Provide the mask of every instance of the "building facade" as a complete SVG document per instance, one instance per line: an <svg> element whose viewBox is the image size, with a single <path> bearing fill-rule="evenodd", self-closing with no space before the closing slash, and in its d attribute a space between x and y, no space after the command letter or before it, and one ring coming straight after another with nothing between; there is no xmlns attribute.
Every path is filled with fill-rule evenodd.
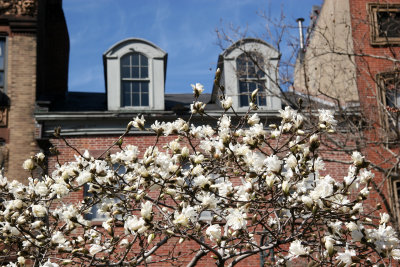
<svg viewBox="0 0 400 267"><path fill-rule="evenodd" d="M370 198L370 207L376 207L381 204L392 216L394 224L398 226L399 220L399 173L398 169L399 157L399 86L398 79L399 63L398 56L400 52L399 42L400 34L400 1L396 0L369 1L364 0L325 0L321 9L316 12L313 26L308 35L304 50L300 52L295 69L294 92L310 96L329 105L336 111L343 130L335 140L326 140L330 149L344 155L349 154L353 150L362 151L371 162L371 166L376 175L373 183L374 191ZM339 157L334 157L327 152L326 157L338 162L343 160Z"/></svg>
<svg viewBox="0 0 400 267"><path fill-rule="evenodd" d="M57 0L39 1L26 0L20 1L0 1L0 75L1 109L0 138L1 149L0 164L8 177L22 181L25 180L26 173L21 169L22 164L26 158L40 150L41 139L37 139L38 125L34 118L34 114L37 103L53 103L58 99L63 99L67 89L67 81L69 46L68 33L62 9L62 2Z"/></svg>

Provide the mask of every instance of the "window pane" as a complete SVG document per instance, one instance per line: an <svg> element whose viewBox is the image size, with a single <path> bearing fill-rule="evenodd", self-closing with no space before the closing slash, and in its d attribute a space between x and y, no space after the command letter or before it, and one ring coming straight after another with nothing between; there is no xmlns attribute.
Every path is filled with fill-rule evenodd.
<svg viewBox="0 0 400 267"><path fill-rule="evenodd" d="M132 65L135 66L139 66L139 54L136 53L131 55L132 59Z"/></svg>
<svg viewBox="0 0 400 267"><path fill-rule="evenodd" d="M127 56L123 56L121 59L121 65L124 66L129 66L130 64L130 57L128 54Z"/></svg>
<svg viewBox="0 0 400 267"><path fill-rule="evenodd" d="M254 91L257 87L257 84L253 82L249 82L251 83L248 83L249 87L249 91L250 93Z"/></svg>
<svg viewBox="0 0 400 267"><path fill-rule="evenodd" d="M249 102L248 95L240 95L240 106L249 106Z"/></svg>
<svg viewBox="0 0 400 267"><path fill-rule="evenodd" d="M139 67L132 67L132 74L131 78L140 78L139 75Z"/></svg>
<svg viewBox="0 0 400 267"><path fill-rule="evenodd" d="M140 83L138 82L132 82L132 91L135 93L140 93Z"/></svg>
<svg viewBox="0 0 400 267"><path fill-rule="evenodd" d="M149 104L149 94L147 93L142 93L141 98L141 106L148 106Z"/></svg>
<svg viewBox="0 0 400 267"><path fill-rule="evenodd" d="M242 93L248 93L247 84L246 82L240 81L239 82L239 92Z"/></svg>
<svg viewBox="0 0 400 267"><path fill-rule="evenodd" d="M4 70L4 66L5 50L5 42L4 38L2 41L0 38L0 69Z"/></svg>
<svg viewBox="0 0 400 267"><path fill-rule="evenodd" d="M258 105L261 106L266 106L266 97L264 96L259 96L258 99Z"/></svg>
<svg viewBox="0 0 400 267"><path fill-rule="evenodd" d="M132 102L133 102L132 106L140 106L140 94L138 93L133 93L132 98Z"/></svg>
<svg viewBox="0 0 400 267"><path fill-rule="evenodd" d="M0 71L0 87L4 87L4 71Z"/></svg>
<svg viewBox="0 0 400 267"><path fill-rule="evenodd" d="M147 82L142 82L141 85L141 92L144 93L148 93L148 89L149 83Z"/></svg>
<svg viewBox="0 0 400 267"><path fill-rule="evenodd" d="M131 106L131 95L130 82L124 82L122 83L123 89L123 106Z"/></svg>
<svg viewBox="0 0 400 267"><path fill-rule="evenodd" d="M148 78L148 67L141 67L141 78Z"/></svg>
<svg viewBox="0 0 400 267"><path fill-rule="evenodd" d="M140 55L141 61L141 66L148 66L148 61L147 57L143 56L145 55Z"/></svg>
<svg viewBox="0 0 400 267"><path fill-rule="evenodd" d="M124 78L131 78L130 71L130 67L122 67L121 70L121 77Z"/></svg>
<svg viewBox="0 0 400 267"><path fill-rule="evenodd" d="M392 12L385 11L381 12L377 12L378 21L379 27L379 37L400 37L400 12Z"/></svg>

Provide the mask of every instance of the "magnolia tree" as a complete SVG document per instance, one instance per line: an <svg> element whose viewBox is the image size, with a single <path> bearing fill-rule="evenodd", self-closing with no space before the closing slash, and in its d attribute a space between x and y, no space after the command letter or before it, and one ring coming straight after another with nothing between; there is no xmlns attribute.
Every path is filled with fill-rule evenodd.
<svg viewBox="0 0 400 267"><path fill-rule="evenodd" d="M367 169L368 164L360 153L354 152L352 156L353 162L346 177L334 177L323 175L324 163L318 155L320 134L333 134L336 122L331 111L319 110L319 121L315 129L304 129L303 116L288 107L280 112L283 121L280 126L272 125L267 129L256 114L249 112L235 124L225 112L220 116L216 128L207 125L195 126L181 119L166 123L155 122L150 129L145 129L145 119L137 117L129 124L126 131L115 144L120 144L121 150L102 159L95 159L88 152L76 156L75 161L57 165L51 175L34 176L34 169L44 167L44 155L40 153L25 162L23 167L32 173L27 185L0 177L0 230L1 258L11 266L55 266L76 264L86 266L122 266L178 264L180 259L185 259L188 266L193 266L211 258L217 266L233 266L251 256L270 253L264 260L271 265L284 265L289 261L307 262L312 266L348 266L359 263L363 266L389 266L400 259L400 248L397 233L388 225L389 217L385 212L378 218L370 218L363 210L363 201L368 197L369 187L373 174ZM154 145L141 152L135 145L122 146L122 140L132 127L153 132L156 136ZM204 104L197 101L203 89L198 83L193 88L195 97L191 113L205 116ZM94 226L85 218L95 204L105 218L101 226ZM85 185L93 195L76 204L67 198L71 193L83 190ZM159 147L160 139L171 134L177 138L163 147ZM220 94L225 111L231 110L231 100ZM169 246L171 252L166 252L163 246ZM255 103L256 91L251 97ZM187 250L188 245L197 250ZM257 109L254 103L250 109Z"/></svg>

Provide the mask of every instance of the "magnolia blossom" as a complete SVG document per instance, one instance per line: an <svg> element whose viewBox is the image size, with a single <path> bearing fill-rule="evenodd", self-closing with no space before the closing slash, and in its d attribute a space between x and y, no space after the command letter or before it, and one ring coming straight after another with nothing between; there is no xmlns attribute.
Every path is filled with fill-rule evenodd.
<svg viewBox="0 0 400 267"><path fill-rule="evenodd" d="M247 217L245 213L243 213L238 209L230 209L229 212L228 216L226 218L228 227L229 226L233 228L231 229L238 230L244 228L245 228L247 223L246 218Z"/></svg>
<svg viewBox="0 0 400 267"><path fill-rule="evenodd" d="M325 244L324 244L326 249L328 253L328 255L333 255L334 251L334 247L335 241L331 236L326 236L325 239Z"/></svg>
<svg viewBox="0 0 400 267"><path fill-rule="evenodd" d="M99 252L103 250L103 247L97 244L94 244L90 247L89 252L92 255L94 255Z"/></svg>
<svg viewBox="0 0 400 267"><path fill-rule="evenodd" d="M385 224L389 222L390 218L389 214L385 213L381 213L380 215L381 219L380 220L380 224Z"/></svg>
<svg viewBox="0 0 400 267"><path fill-rule="evenodd" d="M144 128L145 120L143 114L140 118L138 116L134 118L133 123L132 121L132 125L136 128L143 130L144 130Z"/></svg>
<svg viewBox="0 0 400 267"><path fill-rule="evenodd" d="M226 97L225 99L221 100L221 104L224 109L227 110L232 107L233 102L231 97Z"/></svg>
<svg viewBox="0 0 400 267"><path fill-rule="evenodd" d="M175 213L175 219L173 222L174 224L178 224L184 226L188 226L190 221L193 221L195 217L197 214L194 208L190 206L187 206L182 209L181 213Z"/></svg>
<svg viewBox="0 0 400 267"><path fill-rule="evenodd" d="M292 242L291 243L289 249L290 258L297 258L298 256L307 255L308 253L308 248L307 248L301 244L303 242L300 240L296 240Z"/></svg>
<svg viewBox="0 0 400 267"><path fill-rule="evenodd" d="M135 215L131 215L125 222L125 223L124 227L126 231L142 233L146 231L147 229L146 225L145 227L145 222L143 219L143 218L138 219Z"/></svg>
<svg viewBox="0 0 400 267"><path fill-rule="evenodd" d="M150 220L152 215L152 208L153 206L151 202L150 201L146 201L143 205L143 202L142 205L141 214L143 218Z"/></svg>
<svg viewBox="0 0 400 267"><path fill-rule="evenodd" d="M49 260L51 259L48 259L47 262L46 262L42 265L39 266L42 267L59 267L59 265L55 263L53 263Z"/></svg>
<svg viewBox="0 0 400 267"><path fill-rule="evenodd" d="M318 110L319 114L319 120L321 129L322 128L330 128L336 126L337 122L334 118L334 111L330 110Z"/></svg>
<svg viewBox="0 0 400 267"><path fill-rule="evenodd" d="M307 122L301 114L288 107L280 112L283 120L281 126L271 125L273 132L268 133L257 114L247 113L244 119L231 119L224 111L215 126L194 125L181 119L168 122L155 122L149 130L144 128L144 116L138 117L129 123L126 132L133 127L155 134L155 144L140 152L137 146L124 144L117 139L116 146L109 149L110 154L105 153L105 159L96 159L87 152L70 162L56 165L54 171L48 175L33 173L26 184L8 180L0 175L0 241L6 244L13 242L21 246L8 246L2 255L10 255L20 263L8 266L24 265L26 255L37 260L37 266L78 265L122 265L164 262L168 264L176 259L182 251L180 247L166 254L159 247L168 239L184 249L195 240L208 255L210 251L226 263L239 263L241 259L259 253L264 244L279 245L282 249L267 264L275 266L304 255L300 262L314 260L316 265L325 266L335 264L350 266L358 255L368 255L377 265L386 261L400 259L400 242L387 214L382 214L379 225L370 223L363 201L372 191L370 183L374 173L365 169L365 159L356 151L346 177L332 177L324 172L325 166L318 150L320 135L331 131L336 122L331 111L320 111L320 125L313 130L302 126ZM45 155L38 154L27 161L26 169L41 168ZM85 220L84 216L94 211L106 218L100 226ZM192 106L193 113L206 114L205 104L196 101ZM81 194L86 186L91 195L75 203L75 194ZM226 108L230 109L232 98L226 98L220 102ZM194 93L200 95L204 87L196 83ZM364 257L358 257L359 265L369 265ZM204 220L204 213L210 213L213 218ZM313 238L314 229L318 230L318 238ZM123 225L125 232L115 229ZM271 141L277 135L283 138ZM261 238L266 243L259 245Z"/></svg>
<svg viewBox="0 0 400 267"><path fill-rule="evenodd" d="M360 152L356 151L355 150L352 154L351 159L352 157L353 163L354 165L358 166L362 164L363 164L364 160L364 156L362 156Z"/></svg>
<svg viewBox="0 0 400 267"><path fill-rule="evenodd" d="M47 209L41 205L32 205L32 212L35 217L45 217L47 214Z"/></svg>
<svg viewBox="0 0 400 267"><path fill-rule="evenodd" d="M257 114L256 112L255 114L254 114L250 117L249 117L247 121L250 126L252 126L259 123L260 119Z"/></svg>
<svg viewBox="0 0 400 267"><path fill-rule="evenodd" d="M211 241L217 242L221 240L221 227L218 225L212 225L207 228L206 233L209 237Z"/></svg>
<svg viewBox="0 0 400 267"><path fill-rule="evenodd" d="M280 160L279 159L276 155L272 155L265 159L264 163L269 171L277 173L280 172L281 168L282 161Z"/></svg>
<svg viewBox="0 0 400 267"><path fill-rule="evenodd" d="M349 250L347 247L346 250L343 252L338 253L338 257L337 255L336 259L343 263L346 267L351 265L352 263L352 257L355 256L356 256L356 254L355 250Z"/></svg>
<svg viewBox="0 0 400 267"><path fill-rule="evenodd" d="M66 242L66 240L62 232L58 231L55 233L54 233L51 239L52 242L58 244L62 244Z"/></svg>
<svg viewBox="0 0 400 267"><path fill-rule="evenodd" d="M196 85L191 84L191 86L193 90L193 92L196 97L200 95L204 90L204 88L202 84L198 83L194 84Z"/></svg>
<svg viewBox="0 0 400 267"><path fill-rule="evenodd" d="M34 169L35 168L35 164L33 160L32 159L28 159L24 161L23 165L22 165L24 169L30 171Z"/></svg>

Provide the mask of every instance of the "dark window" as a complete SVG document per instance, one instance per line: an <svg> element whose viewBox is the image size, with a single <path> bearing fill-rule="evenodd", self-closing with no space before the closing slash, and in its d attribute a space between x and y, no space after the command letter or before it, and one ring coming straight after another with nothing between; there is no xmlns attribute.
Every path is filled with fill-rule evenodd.
<svg viewBox="0 0 400 267"><path fill-rule="evenodd" d="M103 204L114 204L120 202L121 196L120 198L116 198L102 199L98 202L92 206L89 213L85 214L84 218L87 220L96 221L103 221L108 218L103 214L100 211ZM126 173L126 169L123 165L115 164L114 163L113 168L113 169L118 175L122 176ZM92 193L88 192L89 188L89 185L85 183L84 188L84 196L85 198L89 198L92 200L94 199Z"/></svg>
<svg viewBox="0 0 400 267"><path fill-rule="evenodd" d="M6 47L5 43L6 43L4 38L0 38L0 90L3 91L4 91L5 83L5 68L6 54L6 50L5 52Z"/></svg>
<svg viewBox="0 0 400 267"><path fill-rule="evenodd" d="M379 31L378 32L378 36L381 37L385 38L386 37L390 38L395 37L400 37L400 12L378 11L377 14L378 27Z"/></svg>
<svg viewBox="0 0 400 267"><path fill-rule="evenodd" d="M399 126L400 120L400 72L389 72L379 74L377 78L377 82L380 90L380 100L383 107L383 125L387 126L384 128L395 130L394 132L398 133Z"/></svg>
<svg viewBox="0 0 400 267"><path fill-rule="evenodd" d="M369 4L370 17L371 31L371 44L374 45L400 44L400 4Z"/></svg>
<svg viewBox="0 0 400 267"><path fill-rule="evenodd" d="M243 53L238 57L236 61L237 67L237 71L239 90L239 103L241 107L249 106L251 102L250 98L251 94L254 90L259 89L257 98L256 103L259 106L266 106L266 102L265 85L266 81L265 72L261 69L264 65L262 57L256 53Z"/></svg>
<svg viewBox="0 0 400 267"><path fill-rule="evenodd" d="M139 53L132 53L127 55L126 55L121 58L121 66L122 102L122 106L149 106L149 83L148 58L143 55Z"/></svg>

